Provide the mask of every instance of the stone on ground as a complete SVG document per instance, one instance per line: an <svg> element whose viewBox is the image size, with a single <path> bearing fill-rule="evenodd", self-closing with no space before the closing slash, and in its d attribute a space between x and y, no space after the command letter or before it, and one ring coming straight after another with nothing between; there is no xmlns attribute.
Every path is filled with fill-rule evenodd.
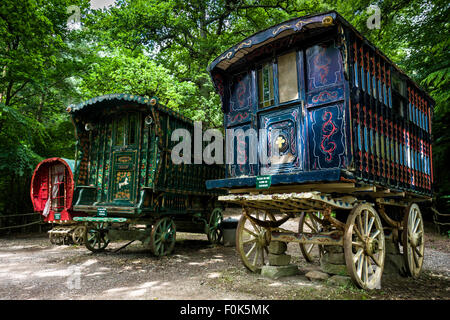
<svg viewBox="0 0 450 320"><path fill-rule="evenodd" d="M269 261L269 265L276 266L282 266L289 265L290 263L291 257L290 255L282 254L273 254L269 253L268 257Z"/></svg>
<svg viewBox="0 0 450 320"><path fill-rule="evenodd" d="M277 241L271 241L268 248L269 252L269 253L276 254L283 254L287 249L287 245L285 242Z"/></svg>
<svg viewBox="0 0 450 320"><path fill-rule="evenodd" d="M311 281L316 280L327 280L329 277L329 275L323 272L319 271L310 271L304 275Z"/></svg>
<svg viewBox="0 0 450 320"><path fill-rule="evenodd" d="M282 266L276 266L266 265L262 267L261 271L261 275L264 276L275 279L282 277L289 276L297 275L298 273L298 268L296 265L288 264L290 265Z"/></svg>
<svg viewBox="0 0 450 320"><path fill-rule="evenodd" d="M339 286L354 286L354 285L350 277L349 276L333 275L328 279L327 283L332 285Z"/></svg>
<svg viewBox="0 0 450 320"><path fill-rule="evenodd" d="M322 271L330 274L339 275L347 275L347 270L346 265L341 265L333 264L329 263L322 259L321 260L320 267Z"/></svg>

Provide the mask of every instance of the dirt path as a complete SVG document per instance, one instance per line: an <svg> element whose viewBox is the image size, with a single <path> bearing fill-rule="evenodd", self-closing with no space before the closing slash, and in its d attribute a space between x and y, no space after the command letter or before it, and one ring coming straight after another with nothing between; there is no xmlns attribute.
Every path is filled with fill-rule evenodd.
<svg viewBox="0 0 450 320"><path fill-rule="evenodd" d="M70 246L54 246L50 244L46 234L4 238L0 239L0 299L161 299L229 299L233 300L262 299L450 299L450 259L449 240L444 237L428 234L424 269L419 279L383 277L382 290L367 292L351 287L334 287L325 283L311 282L304 275L307 271L318 268L318 264L307 264L302 258L297 245L289 244L288 251L293 257L293 262L299 265L300 275L276 280L266 278L248 272L241 263L234 247L213 246L208 243L205 235L178 233L175 253L170 256L157 259L138 243L134 244L119 252L111 252L124 243L112 243L106 253L93 254L84 247Z"/></svg>

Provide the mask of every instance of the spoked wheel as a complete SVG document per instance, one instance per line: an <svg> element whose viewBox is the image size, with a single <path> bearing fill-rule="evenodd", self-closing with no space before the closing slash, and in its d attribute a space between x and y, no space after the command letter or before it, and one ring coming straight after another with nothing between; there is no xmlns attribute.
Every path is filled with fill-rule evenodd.
<svg viewBox="0 0 450 320"><path fill-rule="evenodd" d="M305 213L302 213L300 217L298 229L298 233L308 232L314 234L319 234L322 230L322 225L319 221L323 220L323 215L319 212L309 212ZM308 244L304 244L300 243L299 245L303 256L307 262L313 262L314 258L312 252L315 246L317 247L319 254L319 259L323 255L324 249L322 245ZM309 230L306 229L309 228Z"/></svg>
<svg viewBox="0 0 450 320"><path fill-rule="evenodd" d="M56 243L57 245L57 238L56 234L52 233L49 233L49 239L51 243L55 245Z"/></svg>
<svg viewBox="0 0 450 320"><path fill-rule="evenodd" d="M108 231L103 223L100 223L92 225L88 225L85 230L85 235L84 239L85 245L87 249L93 252L100 252L104 250L110 242L107 235Z"/></svg>
<svg viewBox="0 0 450 320"><path fill-rule="evenodd" d="M159 257L170 254L173 250L176 240L176 229L174 221L168 217L164 217L164 218L157 220L152 229L150 243L150 247L153 254Z"/></svg>
<svg viewBox="0 0 450 320"><path fill-rule="evenodd" d="M345 259L348 272L356 285L363 289L371 289L380 288L381 278L383 272L385 256L385 239L380 217L372 206L367 204L359 204L352 210L347 219L346 227L344 237L344 245Z"/></svg>
<svg viewBox="0 0 450 320"><path fill-rule="evenodd" d="M213 244L217 244L221 241L223 236L222 231L220 228L220 224L222 223L223 219L222 209L219 208L215 208L210 215L208 220L208 224L206 227L206 232L208 239L209 242Z"/></svg>
<svg viewBox="0 0 450 320"><path fill-rule="evenodd" d="M264 227L274 223L280 224L287 220L290 217L286 217L277 220L274 214L265 211L257 210L249 211L241 216L236 231L236 248L244 265L253 272L260 272L262 267L268 262L267 256L269 252L268 247L271 240L271 233L269 229Z"/></svg>
<svg viewBox="0 0 450 320"><path fill-rule="evenodd" d="M72 241L75 243L73 244L81 245L83 244L85 231L85 226L77 226L72 233Z"/></svg>
<svg viewBox="0 0 450 320"><path fill-rule="evenodd" d="M407 270L410 276L417 278L421 271L423 263L424 251L424 229L422 216L419 208L417 204L414 203L407 207L403 222L403 233L402 238L403 254Z"/></svg>

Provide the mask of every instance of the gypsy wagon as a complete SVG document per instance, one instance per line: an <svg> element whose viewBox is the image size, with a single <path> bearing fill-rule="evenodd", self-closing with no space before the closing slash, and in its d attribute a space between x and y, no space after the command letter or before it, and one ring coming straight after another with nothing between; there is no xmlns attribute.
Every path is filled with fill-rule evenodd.
<svg viewBox="0 0 450 320"><path fill-rule="evenodd" d="M267 262L269 241L298 242L306 260L311 260L311 250L315 246L321 251L338 246L344 253L347 272L359 287L371 289L379 286L383 270L387 245L392 245L401 253L410 276L417 277L423 264L424 241L423 222L418 204L431 199L433 181L431 123L434 101L387 57L338 14L334 11L292 19L254 34L226 51L214 60L208 68L222 103L225 130L233 135L228 140L232 151L227 161L225 178L207 181L208 190L227 189L228 195L220 196L219 200L242 205L243 211L237 230L237 249L246 268L258 272ZM297 234L280 227L286 220L300 216ZM257 161L251 161L251 147L258 144Z"/></svg>
<svg viewBox="0 0 450 320"><path fill-rule="evenodd" d="M39 163L34 170L31 182L30 194L34 209L34 212L40 213L43 217L43 221L55 225L49 232L50 241L55 244L67 243L71 241L76 244L83 244L84 228L73 221L72 203L74 186L73 174L76 161L57 157L53 157L44 160Z"/></svg>
<svg viewBox="0 0 450 320"><path fill-rule="evenodd" d="M206 233L211 242L220 242L221 232L219 226L222 219L222 210L214 206L218 192L206 190L205 183L207 179L221 178L223 169L218 166L207 166L191 163L174 164L171 160L171 150L178 142L172 141L171 136L174 129L185 129L193 133L193 121L161 105L155 97L151 99L129 94L112 94L94 98L78 105L70 105L68 109L76 129L78 164L75 171L75 187L72 210L76 213L85 213L87 217L75 217L75 221L85 222L86 226L85 244L88 249L94 252L104 250L110 241L115 240L139 240L157 256L167 255L173 250L176 239L176 231L199 233Z"/></svg>

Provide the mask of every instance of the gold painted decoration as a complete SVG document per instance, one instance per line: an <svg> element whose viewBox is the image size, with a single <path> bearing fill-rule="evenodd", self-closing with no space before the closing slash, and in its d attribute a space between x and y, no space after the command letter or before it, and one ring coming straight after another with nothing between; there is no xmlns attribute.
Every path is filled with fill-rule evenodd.
<svg viewBox="0 0 450 320"><path fill-rule="evenodd" d="M242 42L238 47L234 49L235 52L239 50L245 46L250 46L252 44L252 40L250 40L246 42Z"/></svg>
<svg viewBox="0 0 450 320"><path fill-rule="evenodd" d="M329 26L333 24L333 18L331 16L327 16L322 19L322 24L325 26Z"/></svg>
<svg viewBox="0 0 450 320"><path fill-rule="evenodd" d="M290 28L293 26L288 24L287 25L283 25L278 28L272 32L274 36L275 35L277 34L281 31L284 31L285 29Z"/></svg>

